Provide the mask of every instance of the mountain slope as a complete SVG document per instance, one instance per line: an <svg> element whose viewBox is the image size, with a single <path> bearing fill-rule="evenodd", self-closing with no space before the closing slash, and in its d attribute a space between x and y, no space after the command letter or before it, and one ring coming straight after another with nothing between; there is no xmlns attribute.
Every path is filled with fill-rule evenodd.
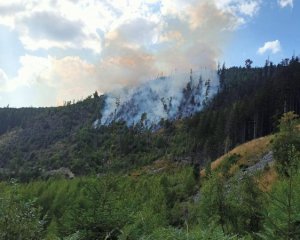
<svg viewBox="0 0 300 240"><path fill-rule="evenodd" d="M219 157L235 147L247 141L274 133L278 124L278 120L284 111L294 111L300 114L300 65L298 57L277 65L269 64L261 68L223 68L218 71L220 84L217 93L205 103L200 112L196 112L191 116L186 116L197 108L197 100L192 100L200 80L188 77L180 91L181 96L186 96L176 108L177 113L170 119L159 119L160 128L158 132L148 128L146 121L153 117L150 110L149 114L143 110L134 111L134 107L128 103L141 106L136 101L141 100L139 95L120 103L124 113L130 113L128 120L135 125L129 125L117 118L108 125L100 125L95 129L92 124L103 116L104 102L105 96L98 96L90 97L83 101L56 108L28 108L20 109L4 108L0 109L0 165L2 178L15 177L25 180L41 176L46 171L58 169L62 167L69 168L75 175L98 174L110 172L126 172L138 167L146 165L159 159L163 159L203 166L208 162ZM162 98L164 100L168 111L167 96L162 91L161 96L153 98L160 104L162 110Z"/></svg>
<svg viewBox="0 0 300 240"><path fill-rule="evenodd" d="M105 106L102 112L102 118L98 120L96 124L101 125L107 125L115 121L124 121L129 127L137 123L142 119L147 127L150 127L159 123L161 119L173 121L176 119L189 117L204 108L206 106L210 98L217 92L219 82L217 72L213 70L205 69L201 69L200 71L187 74L176 74L166 77L160 77L129 89L127 88L107 94L105 101Z"/></svg>
<svg viewBox="0 0 300 240"><path fill-rule="evenodd" d="M239 157L238 161L230 168L232 174L238 169L242 167L245 168L252 166L261 160L263 156L267 154L271 151L270 147L270 143L273 137L272 135L270 136L263 137L256 139L252 140L236 147L227 153L223 155L211 163L211 170L215 170L221 166L228 158L229 157L233 155L238 155ZM205 175L204 169L201 173L201 175Z"/></svg>
<svg viewBox="0 0 300 240"><path fill-rule="evenodd" d="M32 108L14 109L12 108L0 109L0 116L2 129L2 134L0 134L0 167L15 176L26 175L31 176L38 176L40 171L49 169L58 168L62 166L69 166L70 158L72 151L76 144L75 137L80 128L87 126L91 126L93 121L98 115L98 110L102 103L102 97L94 96L94 98L90 97L83 101L77 103L55 108Z"/></svg>

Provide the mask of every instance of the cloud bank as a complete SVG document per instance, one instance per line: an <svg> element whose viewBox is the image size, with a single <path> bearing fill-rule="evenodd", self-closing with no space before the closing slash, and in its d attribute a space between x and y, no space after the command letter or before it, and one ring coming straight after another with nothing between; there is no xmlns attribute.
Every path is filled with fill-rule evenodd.
<svg viewBox="0 0 300 240"><path fill-rule="evenodd" d="M0 96L3 92L12 94L21 88L48 89L52 91L53 97L45 105L53 105L60 104L66 100L79 99L88 95L97 90L102 93L126 86L130 86L147 81L161 75L168 75L174 72L189 72L190 68L197 69L201 67L215 68L224 47L236 29L245 23L257 13L261 4L261 0L249 0L245 1L237 0L178 0L168 1L156 0L134 1L96 1L92 0L72 1L67 0L55 1L25 1L15 0L8 3L0 2L0 25L4 26L17 34L26 54L19 57L20 67L16 76L8 76L4 71L0 72ZM40 105L33 100L26 105ZM23 92L24 100L29 93Z"/></svg>

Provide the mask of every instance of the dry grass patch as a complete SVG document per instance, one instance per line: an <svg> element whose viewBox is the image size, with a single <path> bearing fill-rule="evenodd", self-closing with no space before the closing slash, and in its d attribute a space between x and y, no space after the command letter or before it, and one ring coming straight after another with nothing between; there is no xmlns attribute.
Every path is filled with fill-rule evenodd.
<svg viewBox="0 0 300 240"><path fill-rule="evenodd" d="M266 192L270 191L273 185L276 181L278 178L278 174L276 170L275 166L271 166L268 170L264 171L257 179L258 185L261 190L265 192Z"/></svg>
<svg viewBox="0 0 300 240"><path fill-rule="evenodd" d="M233 165L230 170L230 173L233 174L239 169L241 165L248 166L254 165L254 164L258 162L260 158L270 150L270 142L273 138L273 135L269 135L271 136L262 137L248 142L241 145L240 145L211 163L211 167L212 171L217 169L223 162L226 158L234 154L239 155L240 157L236 164ZM201 177L205 177L205 170L203 169L200 173Z"/></svg>

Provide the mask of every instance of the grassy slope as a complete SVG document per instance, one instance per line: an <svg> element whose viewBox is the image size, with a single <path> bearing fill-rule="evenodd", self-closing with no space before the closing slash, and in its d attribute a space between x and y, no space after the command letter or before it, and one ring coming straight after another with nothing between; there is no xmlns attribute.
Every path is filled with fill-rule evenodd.
<svg viewBox="0 0 300 240"><path fill-rule="evenodd" d="M241 165L243 164L249 166L253 165L254 164L259 160L262 155L267 153L270 149L270 143L273 137L273 135L268 136L255 139L238 146L222 156L217 159L211 163L211 168L212 170L216 170L228 156L235 154L240 155L240 158L237 164L237 165ZM201 175L204 176L205 174L205 170L201 170Z"/></svg>
<svg viewBox="0 0 300 240"><path fill-rule="evenodd" d="M229 159L227 158L235 154L239 156L238 161L230 167L230 175L234 175L242 167L248 167L252 166L258 162L264 155L271 151L271 147L270 144L274 136L270 134L269 136L258 138L238 146L232 150L222 156L211 163L211 167L212 171L216 171L223 163ZM271 166L270 168L265 169L262 173L257 176L258 183L261 189L265 190L269 190L272 184L277 178L277 173L275 167ZM205 169L201 169L201 177L205 177Z"/></svg>

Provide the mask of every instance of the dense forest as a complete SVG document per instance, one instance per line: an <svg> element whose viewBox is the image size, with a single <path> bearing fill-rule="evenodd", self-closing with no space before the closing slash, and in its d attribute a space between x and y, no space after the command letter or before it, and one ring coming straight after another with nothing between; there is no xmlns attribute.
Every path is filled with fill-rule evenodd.
<svg viewBox="0 0 300 240"><path fill-rule="evenodd" d="M100 96L96 93L84 100L76 103L67 102L64 106L55 108L26 108L16 109L7 107L0 109L0 173L3 178L11 177L18 178L24 181L46 175L50 171L64 167L70 169L75 175L100 174L107 171L122 172L147 164L159 159L168 159L187 162L196 165L202 166L240 144L253 139L273 133L276 129L280 117L284 112L293 111L299 114L300 94L300 65L298 57L292 57L276 65L267 60L264 67L256 68L251 67L251 60L246 61L245 67L233 67L227 69L224 65L218 69L220 80L219 91L205 106L204 110L190 117L173 121L161 119L159 131L152 130L144 126L145 118L131 127L121 122L115 122L107 126L93 127L93 122L101 117L101 110L104 104L105 96Z"/></svg>
<svg viewBox="0 0 300 240"><path fill-rule="evenodd" d="M74 239L78 240L91 239L196 239L299 239L300 235L299 219L300 201L299 187L300 179L299 165L300 161L300 137L298 116L289 111L280 120L280 131L272 137L271 145L263 151L272 151L275 161L254 174L249 174L239 162L243 156L235 153L227 155L217 167L207 165L205 172L201 171L201 176L190 166L169 161L161 161L143 168L137 168L129 174L108 173L97 176L78 177L71 180L56 177L45 180L33 181L29 183L17 183L14 179L0 183L0 239ZM255 153L254 158L260 157L254 147L249 151Z"/></svg>
<svg viewBox="0 0 300 240"><path fill-rule="evenodd" d="M251 68L251 61L247 59L245 67L218 67L220 82L218 93L206 103L202 111L192 116L172 121L162 119L155 131L144 124L146 113L136 125L128 127L124 122L114 122L107 126L93 126L95 119L101 118L101 110L104 106L105 96L94 95L76 103L67 102L64 106L54 108L26 108L16 109L8 107L0 109L0 172L2 180L0 184L0 239L63 239L67 240L104 239L196 239L300 239L300 185L300 134L299 130L300 76L300 63L297 56L275 65L268 60L263 68Z"/></svg>

